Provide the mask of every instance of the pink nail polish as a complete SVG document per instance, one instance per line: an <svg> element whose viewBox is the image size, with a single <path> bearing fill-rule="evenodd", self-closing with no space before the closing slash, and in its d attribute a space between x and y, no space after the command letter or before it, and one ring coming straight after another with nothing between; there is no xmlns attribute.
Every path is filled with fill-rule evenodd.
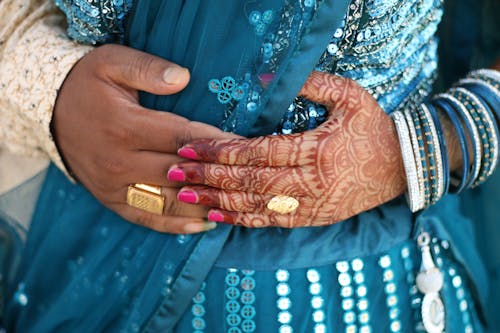
<svg viewBox="0 0 500 333"><path fill-rule="evenodd" d="M190 190L183 190L178 193L177 197L179 201L187 203L192 203L194 204L198 202L198 198L195 192L194 192Z"/></svg>
<svg viewBox="0 0 500 333"><path fill-rule="evenodd" d="M224 217L221 212L214 210L212 210L208 212L208 217L207 217L209 221L220 222L224 222Z"/></svg>
<svg viewBox="0 0 500 333"><path fill-rule="evenodd" d="M174 168L169 170L167 176L169 181L185 181L185 176L184 171L178 168Z"/></svg>
<svg viewBox="0 0 500 333"><path fill-rule="evenodd" d="M180 148L178 151L178 155L183 158L197 160L198 158L196 151L191 148L183 147L185 148Z"/></svg>

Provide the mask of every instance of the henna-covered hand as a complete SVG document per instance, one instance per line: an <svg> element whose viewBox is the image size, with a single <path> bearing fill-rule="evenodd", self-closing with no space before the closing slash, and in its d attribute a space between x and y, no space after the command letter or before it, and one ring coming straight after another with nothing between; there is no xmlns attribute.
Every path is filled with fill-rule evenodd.
<svg viewBox="0 0 500 333"><path fill-rule="evenodd" d="M179 155L197 161L180 163L169 170L169 179L195 184L183 188L178 195L180 201L214 207L209 214L209 220L253 227L281 226L285 227L319 226L338 222L389 201L402 193L406 187L403 164L397 134L393 122L367 92L352 80L328 74L314 72L300 91L300 95L327 107L329 114L328 120L316 129L299 134L267 136L250 139L200 140L190 143L179 150ZM265 207L272 197L280 194L294 197L301 203L296 211L289 214L278 214Z"/></svg>

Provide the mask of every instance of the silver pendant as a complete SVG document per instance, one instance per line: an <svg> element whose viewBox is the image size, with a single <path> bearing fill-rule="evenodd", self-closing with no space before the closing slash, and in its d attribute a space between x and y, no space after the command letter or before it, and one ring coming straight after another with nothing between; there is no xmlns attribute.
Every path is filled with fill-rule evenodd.
<svg viewBox="0 0 500 333"><path fill-rule="evenodd" d="M424 294L421 310L422 320L424 327L428 333L443 333L445 326L445 308L440 296L439 291L442 289L444 281L442 272L436 266L433 261L429 246L430 242L430 235L426 232L422 232L417 239L418 246L419 246L422 253L422 262L420 270L416 278L416 285L419 291Z"/></svg>

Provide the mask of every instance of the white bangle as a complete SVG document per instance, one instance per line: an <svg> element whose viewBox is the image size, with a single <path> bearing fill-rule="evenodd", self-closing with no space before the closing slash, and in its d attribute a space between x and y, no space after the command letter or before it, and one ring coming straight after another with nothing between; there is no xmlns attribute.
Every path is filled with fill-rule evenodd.
<svg viewBox="0 0 500 333"><path fill-rule="evenodd" d="M414 212L418 211L420 207L421 195L417 172L416 161L411 142L409 130L405 117L401 112L397 111L391 114L392 117L396 126L400 144L407 182L408 189L406 194L408 203L411 211Z"/></svg>

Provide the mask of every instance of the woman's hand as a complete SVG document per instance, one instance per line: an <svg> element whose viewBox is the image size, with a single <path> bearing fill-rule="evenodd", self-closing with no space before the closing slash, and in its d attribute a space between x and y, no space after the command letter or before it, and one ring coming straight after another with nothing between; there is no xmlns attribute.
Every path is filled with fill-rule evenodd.
<svg viewBox="0 0 500 333"><path fill-rule="evenodd" d="M63 85L58 97L53 118L53 129L60 150L65 160L80 182L102 203L129 221L163 232L180 233L201 232L214 226L204 221L208 209L201 206L195 207L178 202L176 196L178 185L167 181L166 172L170 166L182 160L176 154L178 148L193 139L206 138L230 138L235 136L225 133L214 127L188 120L170 113L153 111L142 107L138 104L138 89L165 96L183 90L189 80L189 73L186 69L159 58L123 46L107 45L96 49L76 64ZM162 193L165 198L164 216L154 215L126 205L127 186L134 183L144 183L162 186Z"/></svg>
<svg viewBox="0 0 500 333"><path fill-rule="evenodd" d="M343 220L386 202L401 194L405 188L404 170L398 138L393 122L370 95L353 81L336 76L315 72L310 77L300 92L303 97L326 106L329 112L329 117L326 122L314 130L299 134L258 137L253 139L199 140L185 145L179 152L180 156L193 159L199 162L181 162L169 170L169 180L178 180L201 185L184 187L178 194L179 200L216 208L209 212L209 220L253 227L265 227L269 226L292 227L327 225ZM275 194L295 197L301 203L295 212L288 214L278 214L268 209L267 204Z"/></svg>

